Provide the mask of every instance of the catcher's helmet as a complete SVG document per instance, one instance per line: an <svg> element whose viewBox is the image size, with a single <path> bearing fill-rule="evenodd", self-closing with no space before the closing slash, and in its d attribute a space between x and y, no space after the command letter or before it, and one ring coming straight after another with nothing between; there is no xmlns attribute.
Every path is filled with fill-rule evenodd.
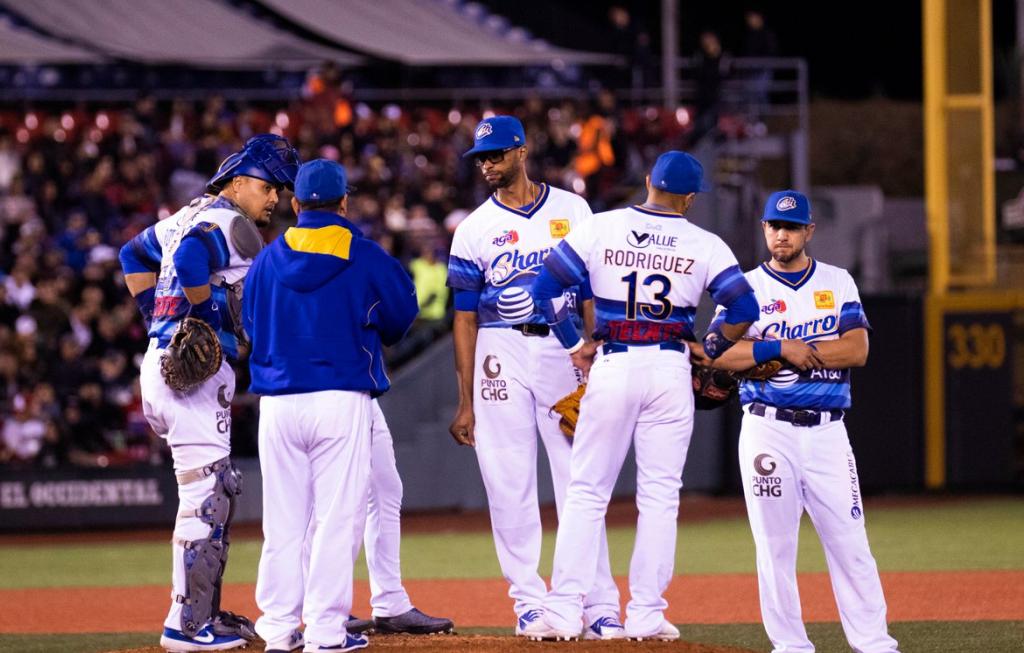
<svg viewBox="0 0 1024 653"><path fill-rule="evenodd" d="M298 153L285 138L271 134L260 134L249 139L240 151L230 155L222 162L217 171L207 184L207 192L215 194L220 192L227 181L237 176L248 176L260 179L275 185L293 189L295 177L300 163Z"/></svg>

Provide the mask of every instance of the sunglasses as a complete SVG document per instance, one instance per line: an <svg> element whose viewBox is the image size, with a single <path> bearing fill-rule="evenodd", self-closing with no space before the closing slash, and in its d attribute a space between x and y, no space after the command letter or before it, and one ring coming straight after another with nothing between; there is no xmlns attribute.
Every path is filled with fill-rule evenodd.
<svg viewBox="0 0 1024 653"><path fill-rule="evenodd" d="M487 151L478 153L474 156L474 162L477 167L482 167L486 161L492 164L497 164L503 161L507 153L518 148L516 147L510 147L500 150Z"/></svg>

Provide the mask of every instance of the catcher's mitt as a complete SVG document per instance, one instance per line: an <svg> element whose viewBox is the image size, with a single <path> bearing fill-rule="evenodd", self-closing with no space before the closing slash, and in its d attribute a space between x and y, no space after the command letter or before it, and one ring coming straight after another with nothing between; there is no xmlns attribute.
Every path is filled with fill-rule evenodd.
<svg viewBox="0 0 1024 653"><path fill-rule="evenodd" d="M585 383L579 385L576 390L557 401L552 407L552 411L558 413L561 417L559 425L563 433L566 437L574 437L576 425L579 417L581 399L585 393L587 385Z"/></svg>
<svg viewBox="0 0 1024 653"><path fill-rule="evenodd" d="M210 378L219 370L222 363L223 353L218 335L211 326L204 321L194 317L185 317L179 323L161 360L161 373L168 387L179 392L188 392Z"/></svg>
<svg viewBox="0 0 1024 653"><path fill-rule="evenodd" d="M738 391L738 380L734 374L726 370L713 368L701 365L694 364L691 369L692 375L692 383L695 401L695 408L699 410L709 410L721 407Z"/></svg>

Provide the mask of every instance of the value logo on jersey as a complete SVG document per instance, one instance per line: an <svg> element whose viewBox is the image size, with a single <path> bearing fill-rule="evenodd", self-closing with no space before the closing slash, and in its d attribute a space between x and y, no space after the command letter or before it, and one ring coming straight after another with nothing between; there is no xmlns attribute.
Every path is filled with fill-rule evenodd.
<svg viewBox="0 0 1024 653"><path fill-rule="evenodd" d="M568 219L555 219L553 220L549 220L549 231L552 238L564 238L570 231L570 223Z"/></svg>
<svg viewBox="0 0 1024 653"><path fill-rule="evenodd" d="M753 464L756 475L752 479L751 489L753 496L761 498L782 498L782 478L773 474L777 468L777 464L769 454L763 453L757 455L754 459Z"/></svg>
<svg viewBox="0 0 1024 653"><path fill-rule="evenodd" d="M627 242L630 246L641 249L653 246L665 249L674 249L678 241L678 237L659 234L653 234L631 230L627 235Z"/></svg>
<svg viewBox="0 0 1024 653"><path fill-rule="evenodd" d="M823 290L821 291L814 291L814 295L815 307L818 309L835 309L835 302L833 292L830 290Z"/></svg>
<svg viewBox="0 0 1024 653"><path fill-rule="evenodd" d="M486 355L482 364L482 369L485 378L480 379L480 396L484 401L493 402L500 402L507 401L508 395L507 382L500 378L502 367L496 355Z"/></svg>
<svg viewBox="0 0 1024 653"><path fill-rule="evenodd" d="M767 315L770 315L776 313L781 313L786 312L787 306L784 300L772 300L770 303L761 307L761 312Z"/></svg>
<svg viewBox="0 0 1024 653"><path fill-rule="evenodd" d="M508 230L501 232L503 233L492 240L492 244L499 247L511 244L516 244L519 240L519 236L517 230Z"/></svg>

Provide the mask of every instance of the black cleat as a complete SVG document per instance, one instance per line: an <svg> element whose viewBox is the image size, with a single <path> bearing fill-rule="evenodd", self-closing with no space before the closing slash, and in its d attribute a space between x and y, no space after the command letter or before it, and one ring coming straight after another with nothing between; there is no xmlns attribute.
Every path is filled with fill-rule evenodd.
<svg viewBox="0 0 1024 653"><path fill-rule="evenodd" d="M348 620L345 624L346 632L354 634L359 634L373 631L375 624L373 619L361 619L350 614Z"/></svg>
<svg viewBox="0 0 1024 653"><path fill-rule="evenodd" d="M377 633L431 634L438 633L451 633L455 625L450 619L431 617L414 608L403 614L395 617L379 617L374 619L374 625Z"/></svg>

